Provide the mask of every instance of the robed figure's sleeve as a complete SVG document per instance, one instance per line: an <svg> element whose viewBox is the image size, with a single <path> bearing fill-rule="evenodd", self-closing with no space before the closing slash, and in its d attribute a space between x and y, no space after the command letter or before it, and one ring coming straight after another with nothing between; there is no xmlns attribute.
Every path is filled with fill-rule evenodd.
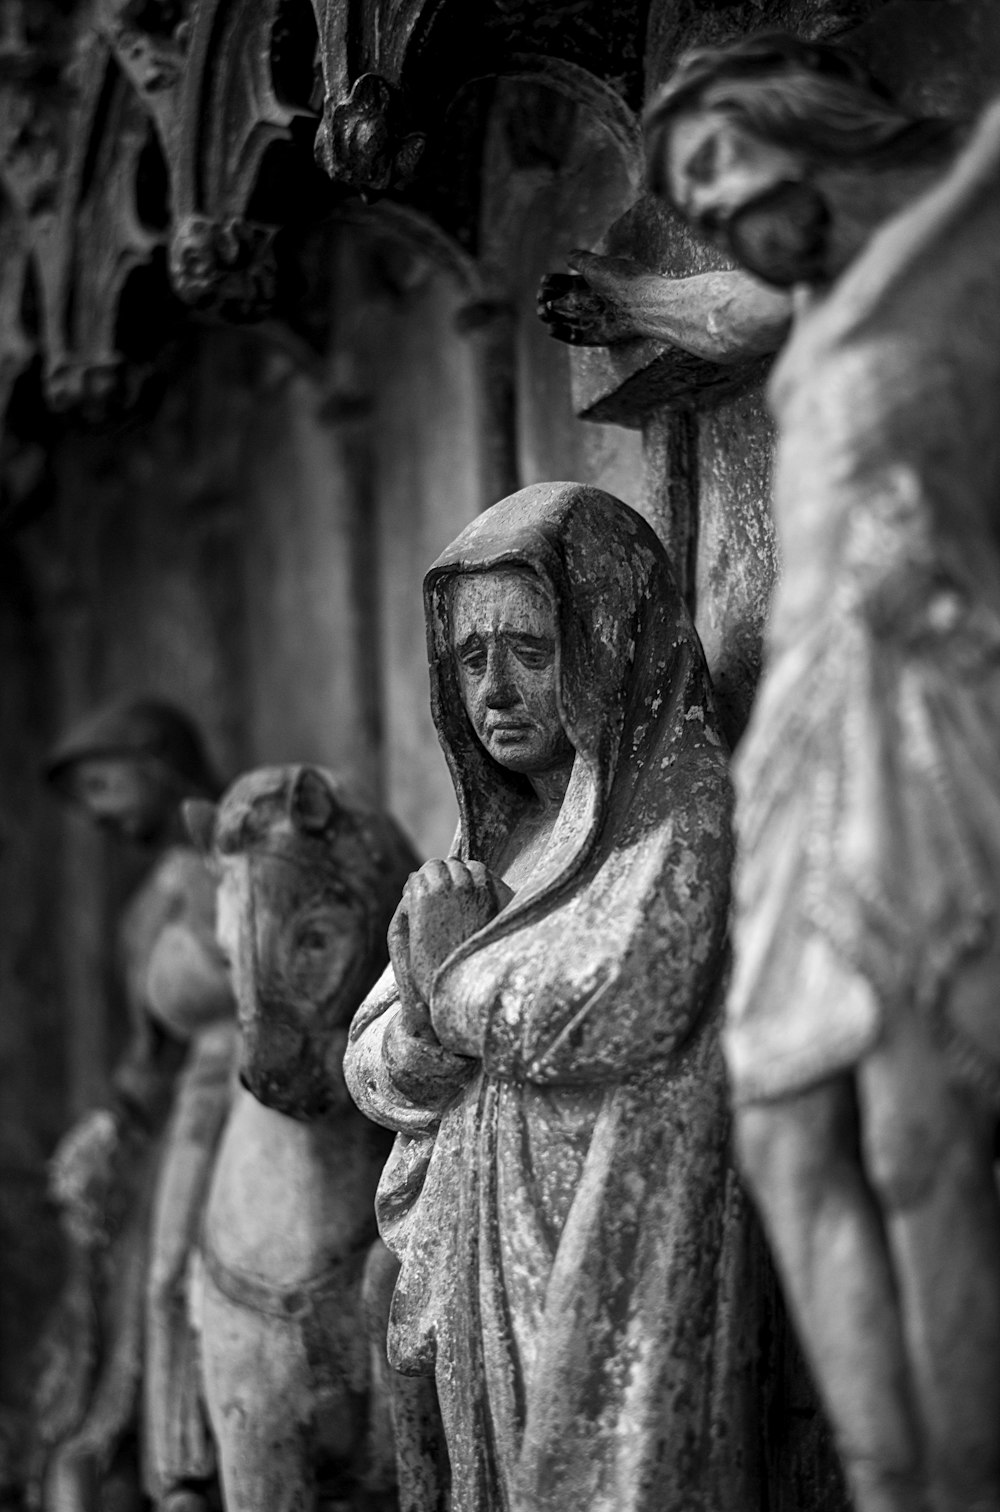
<svg viewBox="0 0 1000 1512"><path fill-rule="evenodd" d="M479 1069L497 1078L543 1085L611 1083L671 1058L700 1022L719 971L731 872L731 796L724 754L702 752L676 764L665 774L651 773L648 800L629 805L637 820L602 846L567 895L503 928L504 914L445 962L435 978L429 1006L437 1042L409 1035L403 1027L397 986L390 966L354 1018L344 1068L352 1097L372 1120L412 1138L432 1134L445 1110Z"/></svg>
<svg viewBox="0 0 1000 1512"><path fill-rule="evenodd" d="M663 779L648 803L633 804L639 822L601 849L567 901L482 947L446 962L435 980L430 1007L434 1029L446 1051L480 1060L489 1075L543 1084L611 1082L669 1057L690 1034L709 998L724 931L731 859L729 786L721 759L678 764Z"/></svg>
<svg viewBox="0 0 1000 1512"><path fill-rule="evenodd" d="M429 1010L440 1049L402 1033L397 995L390 968L355 1020L345 1069L353 1096L370 1118L412 1136L427 1132L480 1064L490 1076L542 1084L582 1084L614 1081L669 1058L691 1033L710 997L725 927L731 857L729 784L721 759L680 764L663 780L653 815L605 850L565 903L475 949L475 939L442 966L435 981Z"/></svg>
<svg viewBox="0 0 1000 1512"><path fill-rule="evenodd" d="M356 1104L373 1121L405 1135L416 1136L432 1133L449 1103L477 1068L474 1060L445 1051L443 1047L408 1034L402 1026L399 995L391 964L367 997L352 1024L344 1064L345 1081Z"/></svg>

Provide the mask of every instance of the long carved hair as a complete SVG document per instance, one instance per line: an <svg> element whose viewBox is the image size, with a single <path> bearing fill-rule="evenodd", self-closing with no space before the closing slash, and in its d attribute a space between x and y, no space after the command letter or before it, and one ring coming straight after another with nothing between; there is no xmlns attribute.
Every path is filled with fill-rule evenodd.
<svg viewBox="0 0 1000 1512"><path fill-rule="evenodd" d="M722 110L759 139L792 150L818 165L900 162L946 155L954 146L959 124L947 118L917 116L904 109L854 55L837 45L804 41L784 33L761 33L725 45L694 48L682 56L669 80L654 98L645 114L648 189L662 197L671 197L665 169L671 126L680 113L702 109Z"/></svg>

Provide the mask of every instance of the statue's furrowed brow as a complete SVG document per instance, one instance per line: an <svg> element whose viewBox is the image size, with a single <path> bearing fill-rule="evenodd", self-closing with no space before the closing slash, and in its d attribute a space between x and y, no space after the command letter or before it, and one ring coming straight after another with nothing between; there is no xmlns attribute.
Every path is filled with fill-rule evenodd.
<svg viewBox="0 0 1000 1512"><path fill-rule="evenodd" d="M500 634L516 645L533 649L550 650L554 647L554 639L550 636L540 636L500 625Z"/></svg>
<svg viewBox="0 0 1000 1512"><path fill-rule="evenodd" d="M683 166L683 175L695 184L703 185L711 181L717 171L718 145L717 137L713 134L706 138L692 154L688 157Z"/></svg>

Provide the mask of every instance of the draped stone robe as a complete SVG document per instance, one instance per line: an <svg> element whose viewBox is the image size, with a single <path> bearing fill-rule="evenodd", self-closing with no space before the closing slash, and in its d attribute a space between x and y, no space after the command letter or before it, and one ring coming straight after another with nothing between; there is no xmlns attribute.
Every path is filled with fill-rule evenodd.
<svg viewBox="0 0 1000 1512"><path fill-rule="evenodd" d="M461 817L456 854L494 866L530 795L523 778L499 768L475 738L463 707L450 642L450 584L461 573L522 567L537 574L552 595L558 628L557 671L561 717L576 753L570 782L547 856L501 913L448 958L435 976L429 1007L435 1032L449 1054L436 1091L415 1102L392 1028L400 1010L390 969L357 1014L345 1066L351 1092L370 1117L399 1132L377 1199L381 1232L401 1263L390 1325L389 1358L403 1372L434 1374L448 1442L455 1508L465 1512L657 1512L664 1507L739 1512L758 1503L754 1312L742 1287L749 1240L742 1199L731 1173L717 1011L731 855L728 765L700 646L657 538L637 514L599 490L557 483L524 490L480 516L430 570L425 585L434 718L454 779Z"/></svg>

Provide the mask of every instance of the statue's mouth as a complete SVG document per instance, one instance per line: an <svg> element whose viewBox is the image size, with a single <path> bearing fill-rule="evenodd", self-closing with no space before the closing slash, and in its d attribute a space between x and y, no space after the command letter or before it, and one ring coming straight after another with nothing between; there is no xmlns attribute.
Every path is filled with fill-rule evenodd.
<svg viewBox="0 0 1000 1512"><path fill-rule="evenodd" d="M521 721L503 721L489 724L487 731L489 736L496 739L513 739L520 738L531 733L533 727L529 722Z"/></svg>

